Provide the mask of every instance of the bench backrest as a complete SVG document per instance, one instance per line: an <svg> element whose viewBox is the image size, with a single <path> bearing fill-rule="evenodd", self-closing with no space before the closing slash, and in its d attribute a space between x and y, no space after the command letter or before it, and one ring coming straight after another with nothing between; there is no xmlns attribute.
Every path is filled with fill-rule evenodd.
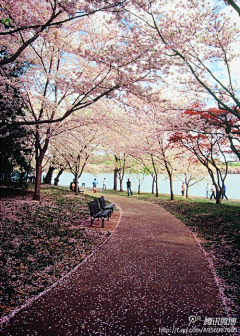
<svg viewBox="0 0 240 336"><path fill-rule="evenodd" d="M101 209L99 207L97 200L95 199L94 201L88 202L89 207L91 216L93 216L97 214Z"/></svg>
<svg viewBox="0 0 240 336"><path fill-rule="evenodd" d="M104 208L106 205L105 200L103 196L102 195L99 199L100 204L101 208Z"/></svg>

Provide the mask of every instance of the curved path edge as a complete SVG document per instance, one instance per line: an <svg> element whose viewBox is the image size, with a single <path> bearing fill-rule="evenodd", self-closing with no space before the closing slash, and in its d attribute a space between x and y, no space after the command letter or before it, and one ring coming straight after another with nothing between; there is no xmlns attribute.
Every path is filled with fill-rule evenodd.
<svg viewBox="0 0 240 336"><path fill-rule="evenodd" d="M227 315L230 316L231 310L228 303L230 303L229 300L224 293L224 288L222 282L222 281L219 277L214 266L213 259L202 245L202 239L185 224L179 219L166 209L165 209L169 214L173 216L188 229L191 234L195 240L198 246L205 258L208 264L209 269L211 272L218 289L219 293L219 299L222 301L223 307ZM158 207L163 208L161 205L153 204L151 204ZM149 202L141 201L147 203Z"/></svg>
<svg viewBox="0 0 240 336"><path fill-rule="evenodd" d="M8 314L4 315L0 317L0 331L3 330L4 326L9 323L10 320L17 314L29 307L37 300L41 297L45 295L54 288L65 279L69 277L75 272L96 253L97 253L100 248L107 243L107 242L111 237L117 229L121 220L122 212L121 208L116 204L116 206L120 212L120 214L116 227L112 233L98 246L82 261L66 274L55 282L53 284L37 295L30 298L23 304L19 306L14 309Z"/></svg>

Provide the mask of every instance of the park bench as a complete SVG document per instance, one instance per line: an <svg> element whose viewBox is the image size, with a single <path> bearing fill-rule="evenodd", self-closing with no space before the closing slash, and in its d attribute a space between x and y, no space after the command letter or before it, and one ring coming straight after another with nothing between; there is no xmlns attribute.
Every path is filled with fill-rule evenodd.
<svg viewBox="0 0 240 336"><path fill-rule="evenodd" d="M101 210L98 203L97 199L93 200L95 201L88 202L89 207L90 211L91 221L91 226L92 226L94 219L97 218L99 219L100 217L102 220L102 229L104 226L104 220L106 217L108 221L111 213L111 210L107 209L105 210Z"/></svg>
<svg viewBox="0 0 240 336"><path fill-rule="evenodd" d="M27 187L27 179L19 175L20 176L12 176L5 179L5 185L9 188L17 188L26 189Z"/></svg>
<svg viewBox="0 0 240 336"><path fill-rule="evenodd" d="M111 212L112 213L115 206L115 204L111 203L113 204L106 204L105 200L103 196L102 195L99 199L100 206L102 210L110 210Z"/></svg>

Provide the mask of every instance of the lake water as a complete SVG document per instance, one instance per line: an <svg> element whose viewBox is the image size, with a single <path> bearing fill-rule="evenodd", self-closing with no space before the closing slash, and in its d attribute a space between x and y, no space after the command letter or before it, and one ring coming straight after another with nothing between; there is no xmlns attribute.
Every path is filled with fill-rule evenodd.
<svg viewBox="0 0 240 336"><path fill-rule="evenodd" d="M113 173L102 173L97 175L93 175L89 173L83 173L79 181L80 188L83 182L86 188L91 188L93 179L96 178L98 182L98 188L102 189L103 179L106 178L107 189L113 189ZM229 199L236 199L240 200L240 174L230 174L227 176L226 183L227 190L226 194ZM206 184L209 183L211 187L211 179L206 179L206 180L199 182L192 186L189 190L189 196L195 196L206 197ZM159 189L159 193L170 194L169 180L167 179L165 175L159 175L159 179L158 183ZM126 182L129 177L132 183L132 188L133 192L137 192L138 188L138 180L136 174L126 174L123 181L123 187L126 191ZM151 192L152 188L152 179L150 175L145 177L141 186L141 192ZM73 175L70 173L64 172L60 178L59 183L60 186L69 186L71 181L73 180ZM173 184L174 192L177 195L181 194L181 188L182 182L176 178ZM118 187L119 189L119 182Z"/></svg>

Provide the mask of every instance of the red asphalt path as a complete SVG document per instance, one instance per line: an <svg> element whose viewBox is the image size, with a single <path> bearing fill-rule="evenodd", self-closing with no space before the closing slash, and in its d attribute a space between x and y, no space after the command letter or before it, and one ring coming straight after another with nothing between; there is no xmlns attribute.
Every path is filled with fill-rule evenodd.
<svg viewBox="0 0 240 336"><path fill-rule="evenodd" d="M208 264L197 243L188 229L177 219L161 207L129 198L111 196L111 200L121 208L122 214L118 227L105 244L73 272L63 279L52 289L40 297L24 310L14 316L0 334L13 336L18 335L30 336L37 335L47 336L74 335L150 335L180 335L184 333L188 335L209 335L202 330L195 333L189 329L207 327L204 323L205 318L220 317L224 315L218 289ZM208 333L212 335L225 335L223 334Z"/></svg>

